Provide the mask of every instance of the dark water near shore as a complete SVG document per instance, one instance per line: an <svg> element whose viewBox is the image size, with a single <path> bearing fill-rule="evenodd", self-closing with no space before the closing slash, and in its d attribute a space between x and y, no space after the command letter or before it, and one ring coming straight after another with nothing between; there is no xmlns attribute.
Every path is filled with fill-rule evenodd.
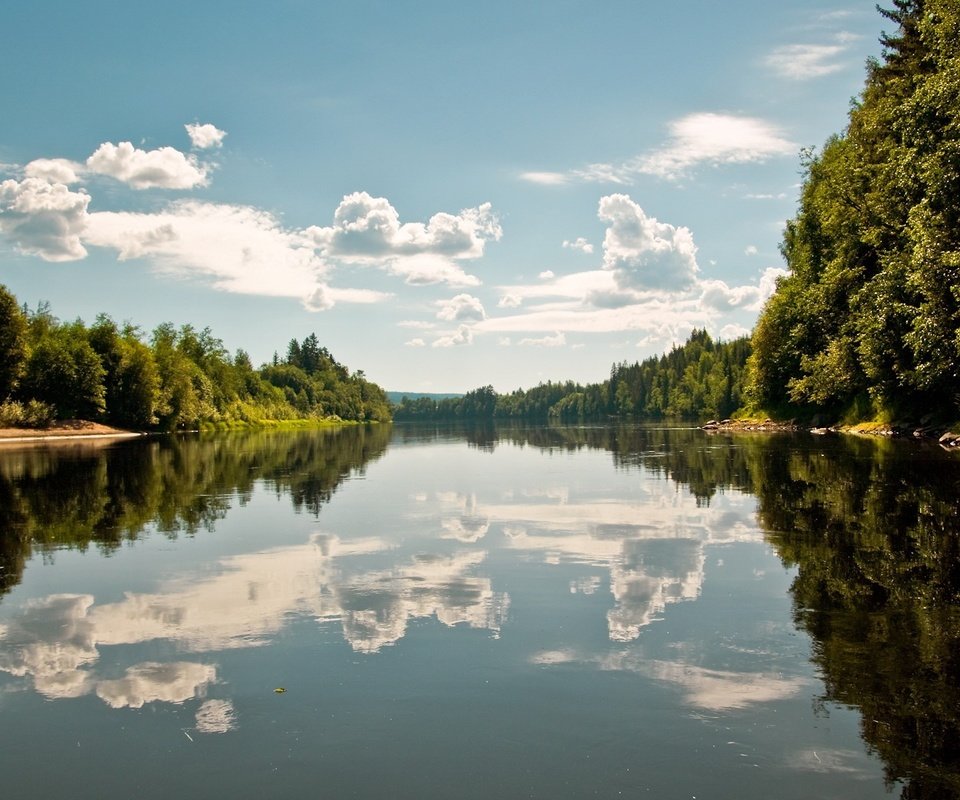
<svg viewBox="0 0 960 800"><path fill-rule="evenodd" d="M699 431L622 427L445 430L381 426L307 432L276 432L0 449L0 790L7 797L708 798L960 798L960 457L929 446L849 437L709 435Z"/></svg>

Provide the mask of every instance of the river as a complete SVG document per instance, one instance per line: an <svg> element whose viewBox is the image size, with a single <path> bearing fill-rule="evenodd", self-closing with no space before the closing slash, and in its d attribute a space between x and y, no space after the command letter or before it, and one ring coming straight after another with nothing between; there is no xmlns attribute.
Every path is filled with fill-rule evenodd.
<svg viewBox="0 0 960 800"><path fill-rule="evenodd" d="M441 428L387 425L315 431L245 433L51 445L7 445L0 449L0 784L6 797L139 798L805 798L960 798L960 457L925 444L839 436L732 434L634 426Z"/></svg>

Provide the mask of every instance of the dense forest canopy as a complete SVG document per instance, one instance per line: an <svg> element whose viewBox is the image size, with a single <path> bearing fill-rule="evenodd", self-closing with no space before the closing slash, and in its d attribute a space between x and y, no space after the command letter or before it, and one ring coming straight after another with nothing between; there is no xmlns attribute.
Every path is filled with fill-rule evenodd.
<svg viewBox="0 0 960 800"><path fill-rule="evenodd" d="M781 249L790 269L763 311L754 331L747 392L754 407L787 412L825 412L853 417L938 414L952 420L960 411L960 6L953 0L895 0L893 9L880 11L897 29L883 36L884 56L869 63L865 89L852 106L846 131L829 139L819 151L804 151L805 176L797 214L787 225Z"/></svg>
<svg viewBox="0 0 960 800"><path fill-rule="evenodd" d="M609 379L600 383L583 385L572 382L547 382L528 390L518 389L508 394L497 394L491 386L481 387L461 397L438 399L429 397L403 398L395 411L396 420L512 419L532 421L555 420L596 420L612 417L652 420L670 418L697 420L727 417L742 404L745 365L750 352L750 341L745 337L729 342L715 342L705 330L695 330L686 343L661 356L654 356L631 365L625 362L612 365Z"/></svg>
<svg viewBox="0 0 960 800"><path fill-rule="evenodd" d="M129 322L121 326L103 314L92 325L58 320L45 303L33 311L19 306L14 296L0 285L0 426L42 427L54 419L84 418L133 429L176 430L210 425L263 424L270 421L304 419L335 419L357 421L389 421L390 405L383 390L358 371L352 373L321 346L315 334L289 343L286 357L256 370L242 349L231 355L209 328L198 331L191 325L160 324L148 338Z"/></svg>

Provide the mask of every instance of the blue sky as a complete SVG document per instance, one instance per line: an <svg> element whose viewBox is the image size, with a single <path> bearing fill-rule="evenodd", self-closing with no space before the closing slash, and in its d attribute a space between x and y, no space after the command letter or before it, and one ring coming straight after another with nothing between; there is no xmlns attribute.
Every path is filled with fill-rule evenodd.
<svg viewBox="0 0 960 800"><path fill-rule="evenodd" d="M462 391L490 383L501 392L551 379L603 380L613 363L662 352L700 326L725 339L749 330L783 263L778 251L783 222L794 213L800 181L798 151L841 131L885 23L870 2L528 2L248 2L82 3L37 1L0 10L5 39L0 58L0 281L31 307L46 299L60 318L92 321L101 311L149 330L164 321L210 328L232 350L243 347L258 364L312 331L343 362L391 390Z"/></svg>

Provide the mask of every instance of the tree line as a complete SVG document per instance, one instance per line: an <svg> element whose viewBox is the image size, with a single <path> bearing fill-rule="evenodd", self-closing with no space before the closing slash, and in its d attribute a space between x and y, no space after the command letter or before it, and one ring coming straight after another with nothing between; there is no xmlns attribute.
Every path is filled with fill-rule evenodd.
<svg viewBox="0 0 960 800"><path fill-rule="evenodd" d="M530 389L498 394L490 385L478 388L460 397L437 399L427 397L413 398L403 397L394 411L395 420L489 420L494 419L536 421L554 420L567 421L619 418L649 420L669 418L693 420L727 417L742 406L746 363L751 351L749 338L744 337L728 342L714 341L705 330L694 330L686 343L660 356L654 356L633 364L617 363L612 366L609 379L599 383L583 385L571 381L543 383Z"/></svg>
<svg viewBox="0 0 960 800"><path fill-rule="evenodd" d="M204 426L259 425L281 420L334 419L357 421L389 421L391 407L382 388L366 379L362 371L351 372L320 344L315 334L290 342L284 359L275 355L272 363L255 368L243 349L231 354L209 328L198 330L189 325L160 324L148 337L132 323L119 324L102 313L92 325L58 320L44 302L34 310L22 307L6 288L0 285L0 426L42 427L57 419L85 419L137 430L193 429Z"/></svg>
<svg viewBox="0 0 960 800"><path fill-rule="evenodd" d="M787 414L824 412L835 417L915 417L935 412L951 420L960 415L960 6L953 0L894 0L894 8L880 11L898 30L882 36L883 57L869 62L864 90L852 104L846 131L829 139L819 151L808 149L801 156L805 173L797 214L787 225L781 249L790 270L761 314L754 332L747 390L751 405Z"/></svg>

